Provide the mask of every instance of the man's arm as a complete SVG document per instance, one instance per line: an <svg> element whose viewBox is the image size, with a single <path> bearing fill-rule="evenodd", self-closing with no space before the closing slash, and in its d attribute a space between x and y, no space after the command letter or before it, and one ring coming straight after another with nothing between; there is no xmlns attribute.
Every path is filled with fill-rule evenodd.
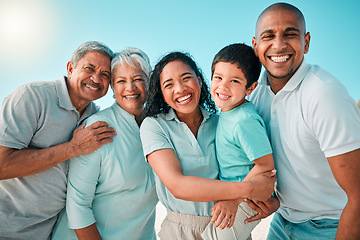
<svg viewBox="0 0 360 240"><path fill-rule="evenodd" d="M74 229L74 230L76 234L78 239L80 240L84 239L85 240L100 240L102 239L98 230L95 223L87 227L80 229Z"/></svg>
<svg viewBox="0 0 360 240"><path fill-rule="evenodd" d="M346 193L348 198L348 201L342 213L339 223L337 231L336 239L345 239L349 240L354 239L360 239L360 219L358 214L360 211L360 167L360 149L359 149L340 155L333 157L329 157L328 159L330 167L335 178L338 183Z"/></svg>
<svg viewBox="0 0 360 240"><path fill-rule="evenodd" d="M76 156L91 153L99 148L103 145L112 141L112 137L116 135L116 133L114 129L108 126L107 122L102 122L98 121L86 128L84 123L74 131L73 137L69 142L43 149L17 149L0 146L0 180L20 177L38 173L50 168L60 163Z"/></svg>

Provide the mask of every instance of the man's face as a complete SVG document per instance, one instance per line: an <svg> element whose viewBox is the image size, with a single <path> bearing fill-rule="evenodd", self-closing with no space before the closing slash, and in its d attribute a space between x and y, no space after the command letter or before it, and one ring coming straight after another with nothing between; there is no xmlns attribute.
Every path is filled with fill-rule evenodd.
<svg viewBox="0 0 360 240"><path fill-rule="evenodd" d="M288 10L280 9L276 10L272 10L264 14L258 21L256 31L256 35L252 41L255 52L258 57L270 76L270 80L280 80L286 83L296 71L302 63L304 54L308 53L310 38L310 34L304 32L305 30L302 23L294 13Z"/></svg>
<svg viewBox="0 0 360 240"><path fill-rule="evenodd" d="M78 61L75 67L70 61L67 66L68 76L68 88L70 97L73 104L78 110L87 106L90 101L95 100L104 96L107 92L110 81L111 72L110 68L111 64L110 59L106 56L100 53L93 51L86 53L83 58Z"/></svg>

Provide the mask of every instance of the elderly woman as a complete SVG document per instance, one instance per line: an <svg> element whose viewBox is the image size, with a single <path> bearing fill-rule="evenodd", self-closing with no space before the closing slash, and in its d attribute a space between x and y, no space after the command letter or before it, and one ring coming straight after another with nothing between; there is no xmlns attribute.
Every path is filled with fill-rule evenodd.
<svg viewBox="0 0 360 240"><path fill-rule="evenodd" d="M211 220L213 201L228 200L223 202L224 206L230 207L235 215L239 199L248 198L259 200L267 200L273 191L273 186L276 180L275 174L259 175L248 181L238 182L230 182L217 180L219 172L215 151L215 135L218 118L216 114L215 106L211 98L208 88L200 70L189 55L181 52L172 52L162 58L156 65L150 79L149 96L145 110L145 119L141 126L140 132L145 156L156 174L155 178L157 191L160 200L167 209L167 216L163 222L159 234L160 239L194 239L198 240L202 239L202 233ZM222 228L234 219L223 215L218 217L217 226L223 221Z"/></svg>
<svg viewBox="0 0 360 240"><path fill-rule="evenodd" d="M147 85L151 69L147 55L139 49L130 48L115 54L111 64L112 77L111 84L116 102L110 107L92 116L86 121L88 125L99 120L108 122L117 132L112 143L103 146L93 153L71 159L69 170L66 208L68 224L65 213L60 219L53 233L53 239L81 239L156 239L154 227L155 217L155 208L158 201L155 190L155 184L150 166L146 162L143 155L139 132L139 126L143 119L143 109L147 96Z"/></svg>

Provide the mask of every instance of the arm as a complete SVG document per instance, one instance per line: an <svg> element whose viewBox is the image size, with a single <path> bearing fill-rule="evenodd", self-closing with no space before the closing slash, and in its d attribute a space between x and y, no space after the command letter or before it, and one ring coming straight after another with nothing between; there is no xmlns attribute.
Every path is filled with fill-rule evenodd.
<svg viewBox="0 0 360 240"><path fill-rule="evenodd" d="M80 229L75 229L75 231L76 235L79 240L100 240L102 239L98 230L95 223L87 227Z"/></svg>
<svg viewBox="0 0 360 240"><path fill-rule="evenodd" d="M149 163L164 184L173 195L177 198L189 201L207 202L211 201L228 200L234 200L240 198L252 198L262 200L267 200L273 191L273 186L276 180L275 173L270 173L262 174L255 177L250 180L241 182L230 182L192 176L183 176L182 169L180 163L175 153L172 149L162 149L150 153L147 157Z"/></svg>
<svg viewBox="0 0 360 240"><path fill-rule="evenodd" d="M336 239L360 239L360 219L358 215L360 211L360 174L359 176L360 168L360 149L359 149L340 155L328 158L329 164L336 180L342 189L347 193L348 201L342 213L339 223L337 231Z"/></svg>
<svg viewBox="0 0 360 240"><path fill-rule="evenodd" d="M84 129L85 125L84 123L74 131L73 137L69 142L43 149L17 149L0 146L0 180L25 176L41 172L62 162L79 155L86 154L94 151L103 145L112 141L112 137L116 135L114 129L109 127L107 123L103 122L97 122Z"/></svg>
<svg viewBox="0 0 360 240"><path fill-rule="evenodd" d="M248 180L257 175L263 173L270 171L274 169L274 162L272 154L269 154L254 160L255 165L247 175L244 180Z"/></svg>

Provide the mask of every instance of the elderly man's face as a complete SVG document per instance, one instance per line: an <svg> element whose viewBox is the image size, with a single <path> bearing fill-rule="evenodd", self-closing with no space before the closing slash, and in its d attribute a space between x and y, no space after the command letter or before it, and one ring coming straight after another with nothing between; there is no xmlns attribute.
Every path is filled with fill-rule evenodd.
<svg viewBox="0 0 360 240"><path fill-rule="evenodd" d="M293 12L282 9L280 10L272 10L266 13L259 19L257 24L256 35L253 39L253 46L256 54L269 74L271 80L278 79L287 82L293 74L294 74L301 64L303 59L303 55L307 53L309 48L310 37L309 33L305 34L305 30L303 24Z"/></svg>
<svg viewBox="0 0 360 240"><path fill-rule="evenodd" d="M68 86L70 97L72 102L75 107L83 105L87 105L90 101L95 100L104 96L107 92L110 81L111 70L110 69L111 63L110 59L106 56L100 53L93 51L86 53L83 58L79 60L76 66L73 66L71 62L69 62L67 67L68 75Z"/></svg>

